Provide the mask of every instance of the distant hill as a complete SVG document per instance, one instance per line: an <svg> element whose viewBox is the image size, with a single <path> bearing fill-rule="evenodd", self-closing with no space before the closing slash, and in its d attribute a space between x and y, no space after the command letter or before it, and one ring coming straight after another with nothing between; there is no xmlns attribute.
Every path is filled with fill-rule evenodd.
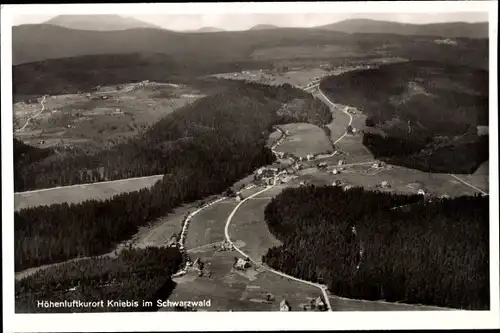
<svg viewBox="0 0 500 333"><path fill-rule="evenodd" d="M345 73L337 76L331 76L321 82L321 90L337 103L353 106L362 111L368 118L366 124L369 128L363 138L363 142L377 158L382 158L391 163L430 172L455 173L471 173L488 158L488 138L477 136L477 125L488 125L488 98L489 90L488 71L431 61L407 61L409 62L384 65L379 68Z"/></svg>
<svg viewBox="0 0 500 333"><path fill-rule="evenodd" d="M195 30L184 31L187 32L191 32L195 33L196 32L201 33L205 33L222 32L226 30L215 27L203 27Z"/></svg>
<svg viewBox="0 0 500 333"><path fill-rule="evenodd" d="M129 17L124 17L116 15L59 15L45 22L44 24L54 25L71 29L81 30L102 31L112 31L133 29L140 28L147 28L162 29L161 27Z"/></svg>
<svg viewBox="0 0 500 333"><path fill-rule="evenodd" d="M388 34L432 36L455 38L488 38L488 22L473 23L459 22L427 24L412 24L366 19L350 19L322 26L316 27L318 29L349 33L369 33Z"/></svg>
<svg viewBox="0 0 500 333"><path fill-rule="evenodd" d="M266 24L258 24L260 25L256 25L250 28L249 30L266 30L279 29L280 27L274 25Z"/></svg>

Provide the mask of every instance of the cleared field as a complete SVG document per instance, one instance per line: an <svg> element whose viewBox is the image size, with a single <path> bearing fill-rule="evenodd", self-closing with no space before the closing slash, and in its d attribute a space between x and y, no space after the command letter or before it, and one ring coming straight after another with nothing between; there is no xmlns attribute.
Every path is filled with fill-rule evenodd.
<svg viewBox="0 0 500 333"><path fill-rule="evenodd" d="M163 177L162 175L156 175L147 177L126 179L106 182L61 187L46 189L38 191L22 192L14 194L14 207L15 211L25 208L33 207L43 205L48 205L67 202L68 203L78 203L86 200L93 199L102 200L110 198L117 194L134 191L151 186Z"/></svg>
<svg viewBox="0 0 500 333"><path fill-rule="evenodd" d="M258 268L250 268L243 272L232 268L237 252L215 252L209 248L192 256L193 259L200 258L211 271L211 277L204 276L200 277L193 273L174 279L177 284L172 294L169 298L170 301L205 300L211 300L211 308L200 308L201 311L278 311L280 301L285 298L290 304L293 311L301 311L300 304L307 303L309 297L316 297L321 295L319 289L287 279L281 277ZM172 310L164 307L162 311ZM267 294L271 294L270 300L269 302Z"/></svg>
<svg viewBox="0 0 500 333"><path fill-rule="evenodd" d="M190 249L224 240L224 221L237 204L237 201L233 199L227 199L202 211L193 217L189 226L185 245L186 249Z"/></svg>
<svg viewBox="0 0 500 333"><path fill-rule="evenodd" d="M328 71L312 66L305 66L296 69L282 72L274 71L246 71L234 73L224 73L212 75L216 77L237 80L244 80L273 85L279 85L287 83L299 87L303 87L312 81L325 76L330 75Z"/></svg>
<svg viewBox="0 0 500 333"><path fill-rule="evenodd" d="M45 106L46 110L36 118L31 120L26 130L16 133L16 137L27 143L41 147L56 146L68 146L78 147L84 144L86 148L116 143L125 138L136 134L141 130L173 111L203 96L197 91L191 88L155 83L105 87L93 92L67 95L51 96L46 99ZM40 109L40 103L28 104L21 102L14 105L15 123L19 123L28 116Z"/></svg>
<svg viewBox="0 0 500 333"><path fill-rule="evenodd" d="M248 201L240 207L234 216L233 220L229 227L229 233L233 241L242 241L245 245L239 248L251 258L260 261L263 255L267 253L268 249L283 244L273 236L269 231L264 216L264 209L269 202L272 194L267 191L255 197Z"/></svg>
<svg viewBox="0 0 500 333"><path fill-rule="evenodd" d="M305 157L309 154L317 154L334 151L331 144L323 130L317 126L306 123L294 123L281 126L285 131L289 131L289 135L285 139L276 149L276 151L290 153L296 156Z"/></svg>
<svg viewBox="0 0 500 333"><path fill-rule="evenodd" d="M293 59L302 58L318 57L320 53L322 58L341 57L347 57L357 55L353 49L337 45L324 45L320 46L299 46L279 47L281 46L258 49L251 54L251 57L256 60L270 60L289 59L293 55Z"/></svg>

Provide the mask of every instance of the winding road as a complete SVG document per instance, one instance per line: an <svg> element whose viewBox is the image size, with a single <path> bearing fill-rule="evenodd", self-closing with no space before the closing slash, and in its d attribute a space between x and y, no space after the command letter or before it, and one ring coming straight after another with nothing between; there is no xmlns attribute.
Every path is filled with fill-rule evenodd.
<svg viewBox="0 0 500 333"><path fill-rule="evenodd" d="M38 113L31 117L29 117L24 125L24 126L19 129L13 132L16 133L17 133L24 130L27 126L29 124L30 120L35 118L41 114L45 109L45 105L44 104L46 97L47 96L43 96L42 100L40 103L42 107L40 111Z"/></svg>
<svg viewBox="0 0 500 333"><path fill-rule="evenodd" d="M310 281L304 280L291 276L279 271L273 269L263 264L261 264L256 260L252 258L247 254L237 247L231 239L229 233L229 227L234 216L240 207L247 201L267 191L275 186L276 182L276 177L275 179L275 184L271 185L267 187L262 190L255 193L241 201L233 210L227 218L224 232L226 240L232 245L234 249L238 252L244 257L248 258L256 265L268 271L280 276L315 287L321 290L323 295L324 301L327 307L328 311L332 311L332 309L327 291L327 286L322 284L315 283ZM328 102L330 107L336 106L328 99L319 88L319 83L318 85L314 85L303 90L307 90L318 87L318 90L322 97ZM341 111L349 116L349 121L348 125L351 125L353 120L352 115L343 110ZM337 139L334 143L335 144L341 141L347 134L345 131L341 137Z"/></svg>
<svg viewBox="0 0 500 333"><path fill-rule="evenodd" d="M276 185L272 185L267 187L262 190L255 193L241 201L233 210L228 217L226 223L224 232L226 240L230 243L235 250L240 253L243 257L248 258L256 265L270 272L286 278L312 286L320 289L323 295L323 297L328 309L328 311L332 311L332 309L329 298L327 292L327 287L324 285L315 283L305 280L299 279L281 272L273 269L265 265L260 263L254 259L249 257L249 256L234 244L230 237L229 232L229 226L233 217L241 205L243 205L246 201L251 199L256 196L267 191Z"/></svg>

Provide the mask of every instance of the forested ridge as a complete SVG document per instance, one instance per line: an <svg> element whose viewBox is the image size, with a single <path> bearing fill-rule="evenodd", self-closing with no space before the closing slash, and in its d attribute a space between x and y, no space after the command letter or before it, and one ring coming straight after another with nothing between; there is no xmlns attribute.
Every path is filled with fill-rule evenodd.
<svg viewBox="0 0 500 333"><path fill-rule="evenodd" d="M284 118L276 113L282 104L298 96L311 96L288 85L273 87L255 84L240 84L229 90L206 97L183 109L168 115L150 128L145 133L112 151L95 156L84 156L47 165L35 164L40 169L25 173L26 179L36 182L76 179L76 171L85 167L97 167L99 162L104 163L105 170L120 177L162 173L167 174L151 188L118 195L104 201L90 200L77 204L59 204L29 208L15 212L15 261L16 271L39 265L63 261L74 257L98 255L109 251L121 241L129 238L136 232L138 227L169 213L180 204L222 192L235 182L262 166L273 162L274 157L266 145L267 139L274 125L283 123ZM325 124L332 119L329 111L325 115ZM309 117L311 110L303 110Z"/></svg>
<svg viewBox="0 0 500 333"><path fill-rule="evenodd" d="M15 287L15 308L17 313L64 312L155 311L157 307L142 307L142 301L152 301L155 306L157 299L167 299L176 285L171 279L171 275L176 272L182 261L181 253L175 248L159 248L151 247L144 249L125 249L115 258L106 257L86 259L68 263L42 270L16 282ZM58 307L46 308L38 306L37 301L55 301L70 301L74 300L88 302L98 302L103 301L104 306L95 308L87 307ZM108 306L108 300L115 301L138 301L138 307L118 307Z"/></svg>
<svg viewBox="0 0 500 333"><path fill-rule="evenodd" d="M353 71L336 76L331 76L321 82L321 89L327 93L332 101L356 107L368 116L365 124L369 127L375 127L380 131L365 131L363 142L377 158L384 159L389 163L413 168L428 172L457 173L471 173L482 163L488 159L488 136L478 136L477 125L488 125L488 71L433 61L408 61L408 62L385 65L375 69ZM454 156L461 158L450 158Z"/></svg>
<svg viewBox="0 0 500 333"><path fill-rule="evenodd" d="M489 309L489 199L485 197L459 197L451 199L435 199L426 203L415 195L399 195L380 193L356 188L346 191L336 187L322 187L306 186L295 189L287 189L272 200L265 210L265 217L271 232L283 242L283 246L271 248L262 259L271 267L302 279L324 283L332 293L344 297L430 305L469 309ZM414 203L404 209L389 209L407 203Z"/></svg>
<svg viewBox="0 0 500 333"><path fill-rule="evenodd" d="M331 121L331 114L327 106L317 100L311 95L288 84L276 87L253 83L238 82L227 85L227 89L218 92L206 98L201 99L170 114L141 135L130 139L113 147L90 155L81 153L74 155L54 156L49 159L37 159L31 163L15 164L20 167L16 171L14 183L16 191L22 191L52 187L169 173L179 165L187 163L192 166L198 163L198 159L209 158L214 154L219 155L222 161L234 159L243 146L262 145L263 133L276 123L291 122L310 122L320 126ZM301 99L306 102L303 108L297 113L276 115L276 109L295 98ZM18 156L16 139L15 158ZM220 141L224 141L225 145L218 147ZM201 151L209 151L208 156Z"/></svg>

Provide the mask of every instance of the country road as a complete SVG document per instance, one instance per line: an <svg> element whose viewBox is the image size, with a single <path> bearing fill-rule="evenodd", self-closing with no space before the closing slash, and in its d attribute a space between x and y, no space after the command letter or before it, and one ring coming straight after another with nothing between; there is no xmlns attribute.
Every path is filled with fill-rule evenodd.
<svg viewBox="0 0 500 333"><path fill-rule="evenodd" d="M484 195L488 195L489 194L485 192L471 184L465 181L457 176L453 174L448 174L452 177L456 179L466 185L478 191Z"/></svg>
<svg viewBox="0 0 500 333"><path fill-rule="evenodd" d="M323 295L323 297L328 309L328 311L332 311L332 309L329 298L327 292L327 287L324 285L297 278L278 271L271 268L263 264L259 264L259 262L253 258L251 258L233 243L230 237L229 232L229 226L233 217L237 211L246 201L251 199L264 192L274 187L276 185L271 185L260 191L251 195L240 202L233 210L228 217L226 222L225 229L225 237L228 242L233 246L233 248L243 256L248 258L255 264L270 272L292 280L313 286L320 289ZM319 92L326 101L333 107L334 103L329 100L323 93L319 88L319 84L303 89L306 90L311 89L317 87ZM347 130L341 137L334 142L334 144L340 142L347 134ZM348 115L350 119L348 125L351 125L353 119L350 114L343 110L343 112Z"/></svg>
<svg viewBox="0 0 500 333"><path fill-rule="evenodd" d="M271 185L260 191L255 193L241 201L233 210L228 217L226 223L224 232L226 240L230 243L235 250L240 253L243 257L248 258L256 265L268 271L286 278L289 279L306 284L307 284L320 289L323 295L323 297L329 311L332 311L332 309L329 298L327 292L327 286L300 279L294 277L273 269L267 266L268 265L261 264L256 260L250 257L234 244L230 237L229 232L229 226L233 217L237 211L239 207L247 201L260 194L274 187L276 185Z"/></svg>
<svg viewBox="0 0 500 333"><path fill-rule="evenodd" d="M44 104L46 97L47 96L43 96L43 98L41 102L40 103L42 107L41 109L38 113L31 117L29 117L24 125L24 126L19 129L13 132L16 133L17 133L24 130L27 126L29 124L30 120L35 118L41 114L45 109L45 105Z"/></svg>

